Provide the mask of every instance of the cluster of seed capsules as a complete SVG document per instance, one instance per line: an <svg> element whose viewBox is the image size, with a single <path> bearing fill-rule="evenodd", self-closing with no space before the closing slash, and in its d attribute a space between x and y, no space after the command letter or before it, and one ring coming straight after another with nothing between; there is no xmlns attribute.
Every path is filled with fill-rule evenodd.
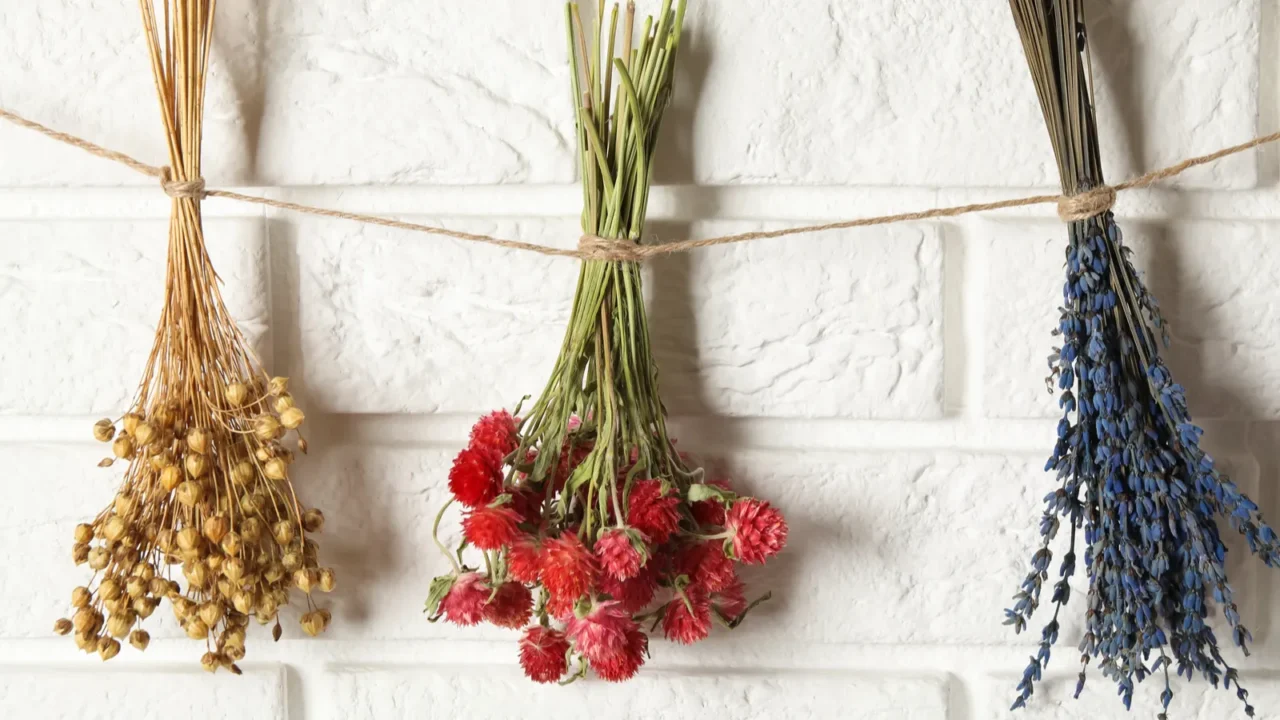
<svg viewBox="0 0 1280 720"><path fill-rule="evenodd" d="M754 604L748 602L737 564L762 564L784 548L789 530L781 513L767 502L735 494L725 479L682 484L644 476L629 465L618 468L617 481L600 504L589 500L584 488L565 490L573 471L592 456L591 432L574 421L549 478L532 478L530 458L514 461L520 445L519 422L504 410L483 417L472 429L470 443L456 458L449 474L450 501L464 506L461 547L442 547L454 571L433 581L427 605L431 617L463 625L490 624L523 631L518 653L525 674L537 683L570 682L591 673L610 682L633 678L648 657L649 637L660 626L666 639L687 645L707 638L715 621L735 628ZM468 567L463 559L469 546L483 554L483 570ZM599 522L586 522L586 515L602 505L606 508Z"/></svg>
<svg viewBox="0 0 1280 720"><path fill-rule="evenodd" d="M335 572L318 564L318 544L307 535L321 531L325 519L318 509L303 510L288 477L294 453L283 445L290 431L297 431L305 416L294 404L283 377L228 385L218 403L146 404L116 422L101 420L94 427L95 438L111 444L113 456L100 464L130 463L114 502L92 522L75 527L74 561L93 570L91 582L72 591L73 616L56 621L55 632L74 636L77 646L106 660L118 655L121 639L144 651L151 638L140 626L166 598L187 637L207 643L202 665L211 672L224 667L238 674L250 617L265 625L274 622L273 636L280 638L279 610L289 603L293 588L305 592L307 608L301 619L302 630L314 637L328 626L330 613L312 604L312 591L330 592L335 586ZM306 443L298 434L297 447L305 453Z"/></svg>

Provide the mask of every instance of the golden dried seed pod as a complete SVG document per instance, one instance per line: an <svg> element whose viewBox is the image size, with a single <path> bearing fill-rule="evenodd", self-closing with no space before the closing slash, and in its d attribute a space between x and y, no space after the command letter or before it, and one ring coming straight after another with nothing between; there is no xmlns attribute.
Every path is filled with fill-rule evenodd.
<svg viewBox="0 0 1280 720"><path fill-rule="evenodd" d="M94 533L92 525L81 523L76 526L74 533L74 539L76 543L89 543L93 538Z"/></svg>
<svg viewBox="0 0 1280 720"><path fill-rule="evenodd" d="M238 485L246 485L254 479L256 473L253 465L247 461L241 461L232 468L231 475L232 482Z"/></svg>
<svg viewBox="0 0 1280 720"><path fill-rule="evenodd" d="M169 591L169 582L163 578L155 577L149 583L148 588L151 595L158 597L163 597L167 595Z"/></svg>
<svg viewBox="0 0 1280 720"><path fill-rule="evenodd" d="M184 629L189 638L196 640L205 640L208 636L209 628L198 616L188 620Z"/></svg>
<svg viewBox="0 0 1280 720"><path fill-rule="evenodd" d="M127 531L127 523L120 517L116 515L112 515L107 519L102 528L103 537L110 541L118 541L124 536Z"/></svg>
<svg viewBox="0 0 1280 720"><path fill-rule="evenodd" d="M113 453L117 458L126 459L131 459L134 455L135 450L133 442L128 435L121 435L114 440L112 444Z"/></svg>
<svg viewBox="0 0 1280 720"><path fill-rule="evenodd" d="M125 591L130 598L140 598L147 593L147 582L139 577L132 577L127 580Z"/></svg>
<svg viewBox="0 0 1280 720"><path fill-rule="evenodd" d="M241 523L241 529L240 534L243 541L250 544L256 544L263 539L263 532L264 524L257 518L248 518Z"/></svg>
<svg viewBox="0 0 1280 720"><path fill-rule="evenodd" d="M170 597L175 617L180 621L185 621L195 610L196 606L194 602L184 596L180 595L176 597Z"/></svg>
<svg viewBox="0 0 1280 720"><path fill-rule="evenodd" d="M243 659L245 655L245 648L238 646L227 646L224 650L224 654L230 661L235 662Z"/></svg>
<svg viewBox="0 0 1280 720"><path fill-rule="evenodd" d="M230 530L230 521L228 517L224 515L216 515L206 520L204 524L204 536L212 543L219 544Z"/></svg>
<svg viewBox="0 0 1280 720"><path fill-rule="evenodd" d="M203 562L198 560L184 565L183 572L184 576L193 588L203 588L209 580L209 571L207 565Z"/></svg>
<svg viewBox="0 0 1280 720"><path fill-rule="evenodd" d="M244 493L240 499L240 508L245 514L254 515L261 513L263 509L263 505L258 495L250 493Z"/></svg>
<svg viewBox="0 0 1280 720"><path fill-rule="evenodd" d="M217 654L210 652L206 652L202 657L200 661L203 668L209 672L215 672L222 664L221 660Z"/></svg>
<svg viewBox="0 0 1280 720"><path fill-rule="evenodd" d="M328 623L327 619L321 611L313 611L307 613L302 616L301 623L302 628L308 636L315 637L322 633L326 628Z"/></svg>
<svg viewBox="0 0 1280 720"><path fill-rule="evenodd" d="M137 577L148 583L155 577L155 570L150 564L141 564L135 568L132 574Z"/></svg>
<svg viewBox="0 0 1280 720"><path fill-rule="evenodd" d="M270 442L279 437L281 431L281 427L280 423L274 415L264 414L256 418L254 422L254 432L257 438L264 442Z"/></svg>
<svg viewBox="0 0 1280 720"><path fill-rule="evenodd" d="M177 534L171 528L165 528L156 535L155 541L158 548L167 553L172 552L175 546Z"/></svg>
<svg viewBox="0 0 1280 720"><path fill-rule="evenodd" d="M297 527L293 522L286 520L282 520L275 524L272 532L277 544L283 547L292 543L297 535L296 531Z"/></svg>
<svg viewBox="0 0 1280 720"><path fill-rule="evenodd" d="M74 636L75 642L78 649L88 652L96 651L97 643L97 636L87 633L77 632Z"/></svg>
<svg viewBox="0 0 1280 720"><path fill-rule="evenodd" d="M130 634L129 640L130 644L135 648L141 651L145 651L149 645L150 639L149 633L143 630L139 629Z"/></svg>
<svg viewBox="0 0 1280 720"><path fill-rule="evenodd" d="M97 650L99 655L103 661L107 661L115 657L120 652L120 645L118 641L110 638L103 638L99 641Z"/></svg>
<svg viewBox="0 0 1280 720"><path fill-rule="evenodd" d="M324 526L325 519L323 513L318 509L312 509L303 514L302 523L304 530L308 533L317 533L321 532Z"/></svg>
<svg viewBox="0 0 1280 720"><path fill-rule="evenodd" d="M242 590L234 593L231 598L233 606L237 612L248 615L253 610L255 603L255 596L249 591Z"/></svg>
<svg viewBox="0 0 1280 720"><path fill-rule="evenodd" d="M109 442L115 437L115 427L111 420L107 419L101 419L94 424L93 429L93 435L98 441L105 442Z"/></svg>
<svg viewBox="0 0 1280 720"><path fill-rule="evenodd" d="M223 635L223 647L235 647L244 648L246 635L245 630L242 628L229 630Z"/></svg>
<svg viewBox="0 0 1280 720"><path fill-rule="evenodd" d="M207 627L211 628L215 627L222 618L224 613L223 608L220 604L211 602L203 604L199 609L198 614L199 618Z"/></svg>
<svg viewBox="0 0 1280 720"><path fill-rule="evenodd" d="M70 634L74 628L72 621L65 618L56 620L54 627L54 633L58 635L63 636Z"/></svg>
<svg viewBox="0 0 1280 720"><path fill-rule="evenodd" d="M181 484L183 478L181 469L175 465L168 465L160 472L160 482L165 491L171 492Z"/></svg>
<svg viewBox="0 0 1280 720"><path fill-rule="evenodd" d="M273 457L272 453L266 447L260 447L255 450L255 457L260 464L267 461Z"/></svg>
<svg viewBox="0 0 1280 720"><path fill-rule="evenodd" d="M201 454L207 454L210 446L210 438L208 433L199 428L193 428L188 433L186 437L187 446L196 453Z"/></svg>
<svg viewBox="0 0 1280 720"><path fill-rule="evenodd" d="M132 604L131 608L140 619L144 620L150 617L158 606L158 599L144 597L136 599Z"/></svg>
<svg viewBox="0 0 1280 720"><path fill-rule="evenodd" d="M275 583L281 580L287 572L284 566L280 562L275 562L270 565L264 573L264 579L269 583Z"/></svg>
<svg viewBox="0 0 1280 720"><path fill-rule="evenodd" d="M248 387L244 384L239 382L235 382L227 386L225 394L225 398L232 408L238 408L244 405L249 395Z"/></svg>
<svg viewBox="0 0 1280 720"><path fill-rule="evenodd" d="M137 502L134 496L118 493L114 501L113 506L115 514L122 517L126 517L132 514L137 506Z"/></svg>
<svg viewBox="0 0 1280 720"><path fill-rule="evenodd" d="M273 406L276 413L281 415L286 411L296 406L291 394L285 393L275 399Z"/></svg>
<svg viewBox="0 0 1280 720"><path fill-rule="evenodd" d="M135 432L138 426L142 421L142 417L136 413L127 413L122 420L122 425L125 432L131 435Z"/></svg>
<svg viewBox="0 0 1280 720"><path fill-rule="evenodd" d="M272 595L265 594L258 599L254 615L264 624L271 621L277 615L279 604Z"/></svg>
<svg viewBox="0 0 1280 720"><path fill-rule="evenodd" d="M203 488L199 483L191 481L185 481L179 485L175 493L175 497L180 503L190 508L194 507L200 502L203 497ZM199 458L203 456L190 456L188 459L188 466L192 458Z"/></svg>
<svg viewBox="0 0 1280 720"><path fill-rule="evenodd" d="M280 458L272 458L265 463L263 467L263 472L264 476L271 480L282 481L287 478L287 466L284 460Z"/></svg>
<svg viewBox="0 0 1280 720"><path fill-rule="evenodd" d="M297 442L297 446L299 451L304 454L307 454L308 450L308 445L307 441L303 438L299 438Z"/></svg>
<svg viewBox="0 0 1280 720"><path fill-rule="evenodd" d="M319 571L318 578L318 587L322 592L329 593L335 589L336 585L336 572L331 568L324 568Z"/></svg>
<svg viewBox="0 0 1280 720"><path fill-rule="evenodd" d="M300 568L293 573L292 577L294 585L300 590L305 593L310 593L316 579L312 574L312 571L305 568Z"/></svg>
<svg viewBox="0 0 1280 720"><path fill-rule="evenodd" d="M281 424L286 428L291 430L295 430L302 425L305 419L305 415L302 410L296 407L290 407L281 412L280 417Z"/></svg>
<svg viewBox="0 0 1280 720"><path fill-rule="evenodd" d="M171 451L166 450L153 454L148 458L152 468L157 471L162 471L166 468L175 464L174 457Z"/></svg>
<svg viewBox="0 0 1280 720"><path fill-rule="evenodd" d="M95 570L103 570L110 564L111 558L111 553L104 548L100 547L89 550L87 559L89 566Z"/></svg>
<svg viewBox="0 0 1280 720"><path fill-rule="evenodd" d="M244 561L238 558L230 558L222 563L222 573L230 582L235 583L243 579L246 571Z"/></svg>
<svg viewBox="0 0 1280 720"><path fill-rule="evenodd" d="M224 577L218 579L216 584L218 596L224 598L232 596L236 591L236 586L230 581Z"/></svg>
<svg viewBox="0 0 1280 720"><path fill-rule="evenodd" d="M225 535L220 544L222 551L229 556L238 555L241 547L241 536L237 533L232 532Z"/></svg>
<svg viewBox="0 0 1280 720"><path fill-rule="evenodd" d="M87 543L77 543L73 548L73 560L76 565L80 565L85 563L88 561L91 552L90 547Z"/></svg>
<svg viewBox="0 0 1280 720"><path fill-rule="evenodd" d="M100 584L98 588L98 595L105 600L114 600L122 595L122 589L118 583L111 579L105 579Z"/></svg>
<svg viewBox="0 0 1280 720"><path fill-rule="evenodd" d="M123 638L128 635L136 619L133 615L131 610L124 613L111 615L107 622L107 630L110 635L116 638Z"/></svg>
<svg viewBox="0 0 1280 720"><path fill-rule="evenodd" d="M171 408L163 407L156 410L151 417L151 422L159 428L170 428L175 423L175 411Z"/></svg>
<svg viewBox="0 0 1280 720"><path fill-rule="evenodd" d="M205 455L197 454L190 454L185 457L184 465L189 475L193 478L199 479L208 472L209 466L209 461Z"/></svg>
<svg viewBox="0 0 1280 720"><path fill-rule="evenodd" d="M137 427L133 433L134 439L140 447L147 446L156 438L158 434L156 430L150 423L142 422Z"/></svg>
<svg viewBox="0 0 1280 720"><path fill-rule="evenodd" d="M198 548L201 544L201 539L199 531L192 527L187 527L177 533L177 541L178 547L184 550L189 550Z"/></svg>
<svg viewBox="0 0 1280 720"><path fill-rule="evenodd" d="M285 377L277 376L270 379L268 386L268 390L271 395L277 397L288 392L288 386L289 378Z"/></svg>
<svg viewBox="0 0 1280 720"><path fill-rule="evenodd" d="M285 554L282 558L281 563L287 572L293 572L302 566L302 557L300 553L291 551Z"/></svg>
<svg viewBox="0 0 1280 720"><path fill-rule="evenodd" d="M92 595L88 588L82 586L74 589L72 593L72 598L71 603L74 608L83 608L89 605L92 600Z"/></svg>
<svg viewBox="0 0 1280 720"><path fill-rule="evenodd" d="M74 628L76 632L90 634L95 632L99 626L102 618L101 614L92 608L85 607L78 610L73 616L72 620Z"/></svg>

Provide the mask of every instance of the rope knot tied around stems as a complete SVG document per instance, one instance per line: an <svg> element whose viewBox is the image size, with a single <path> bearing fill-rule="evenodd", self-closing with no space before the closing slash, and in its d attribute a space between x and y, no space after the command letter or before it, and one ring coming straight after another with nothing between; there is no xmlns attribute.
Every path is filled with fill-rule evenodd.
<svg viewBox="0 0 1280 720"><path fill-rule="evenodd" d="M174 180L171 168L163 166L160 173L161 186L165 194L174 199L188 198L193 199L202 199L207 196L206 186L203 178L180 181Z"/></svg>
<svg viewBox="0 0 1280 720"><path fill-rule="evenodd" d="M578 240L578 251L582 260L619 261L628 261L637 262L642 261L650 255L644 251L643 246L621 239L609 239L590 234L583 234Z"/></svg>
<svg viewBox="0 0 1280 720"><path fill-rule="evenodd" d="M1058 201L1058 214L1060 219L1066 223L1086 220L1110 210L1115 204L1117 196L1117 189L1104 185L1078 194L1067 196L1062 196Z"/></svg>

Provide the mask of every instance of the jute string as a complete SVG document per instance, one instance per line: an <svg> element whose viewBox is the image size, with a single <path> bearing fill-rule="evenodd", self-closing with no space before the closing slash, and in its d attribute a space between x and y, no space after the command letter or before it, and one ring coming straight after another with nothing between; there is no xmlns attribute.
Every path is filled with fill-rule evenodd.
<svg viewBox="0 0 1280 720"><path fill-rule="evenodd" d="M549 256L608 261L642 261L655 257L715 246L813 233L943 218L997 210L1056 203L1059 217L1064 223L1087 219L1113 208L1119 192L1146 187L1181 174L1193 168L1279 141L1280 131L1207 154L1193 157L1114 185L1098 187L1075 195L1035 195L990 202L938 208L829 223L670 242L654 245L642 245L588 234L581 236L576 249L564 249L366 214L354 213L205 187L204 179L179 182L173 180L168 168L150 165L123 153L105 148L82 138L55 130L0 107L0 118L96 156L128 167L139 173L158 178L164 193L175 198L196 198L215 197L303 214L344 220L446 237Z"/></svg>

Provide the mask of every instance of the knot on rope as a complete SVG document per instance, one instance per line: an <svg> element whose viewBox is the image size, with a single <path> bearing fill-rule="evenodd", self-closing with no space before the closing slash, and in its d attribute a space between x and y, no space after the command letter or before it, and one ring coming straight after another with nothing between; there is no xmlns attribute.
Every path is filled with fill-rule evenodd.
<svg viewBox="0 0 1280 720"><path fill-rule="evenodd" d="M1104 185L1075 195L1061 197L1058 201L1058 214L1061 220L1066 223L1088 219L1110 210L1115 204L1118 192L1112 187Z"/></svg>
<svg viewBox="0 0 1280 720"><path fill-rule="evenodd" d="M160 176L162 189L169 197L177 199L181 198L200 199L206 197L206 186L203 178L197 178L193 180L177 181L173 179L172 170L168 167L162 167Z"/></svg>
<svg viewBox="0 0 1280 720"><path fill-rule="evenodd" d="M628 261L639 262L648 257L641 246L622 239L609 239L590 234L583 234L578 240L578 250L583 260L616 261Z"/></svg>

